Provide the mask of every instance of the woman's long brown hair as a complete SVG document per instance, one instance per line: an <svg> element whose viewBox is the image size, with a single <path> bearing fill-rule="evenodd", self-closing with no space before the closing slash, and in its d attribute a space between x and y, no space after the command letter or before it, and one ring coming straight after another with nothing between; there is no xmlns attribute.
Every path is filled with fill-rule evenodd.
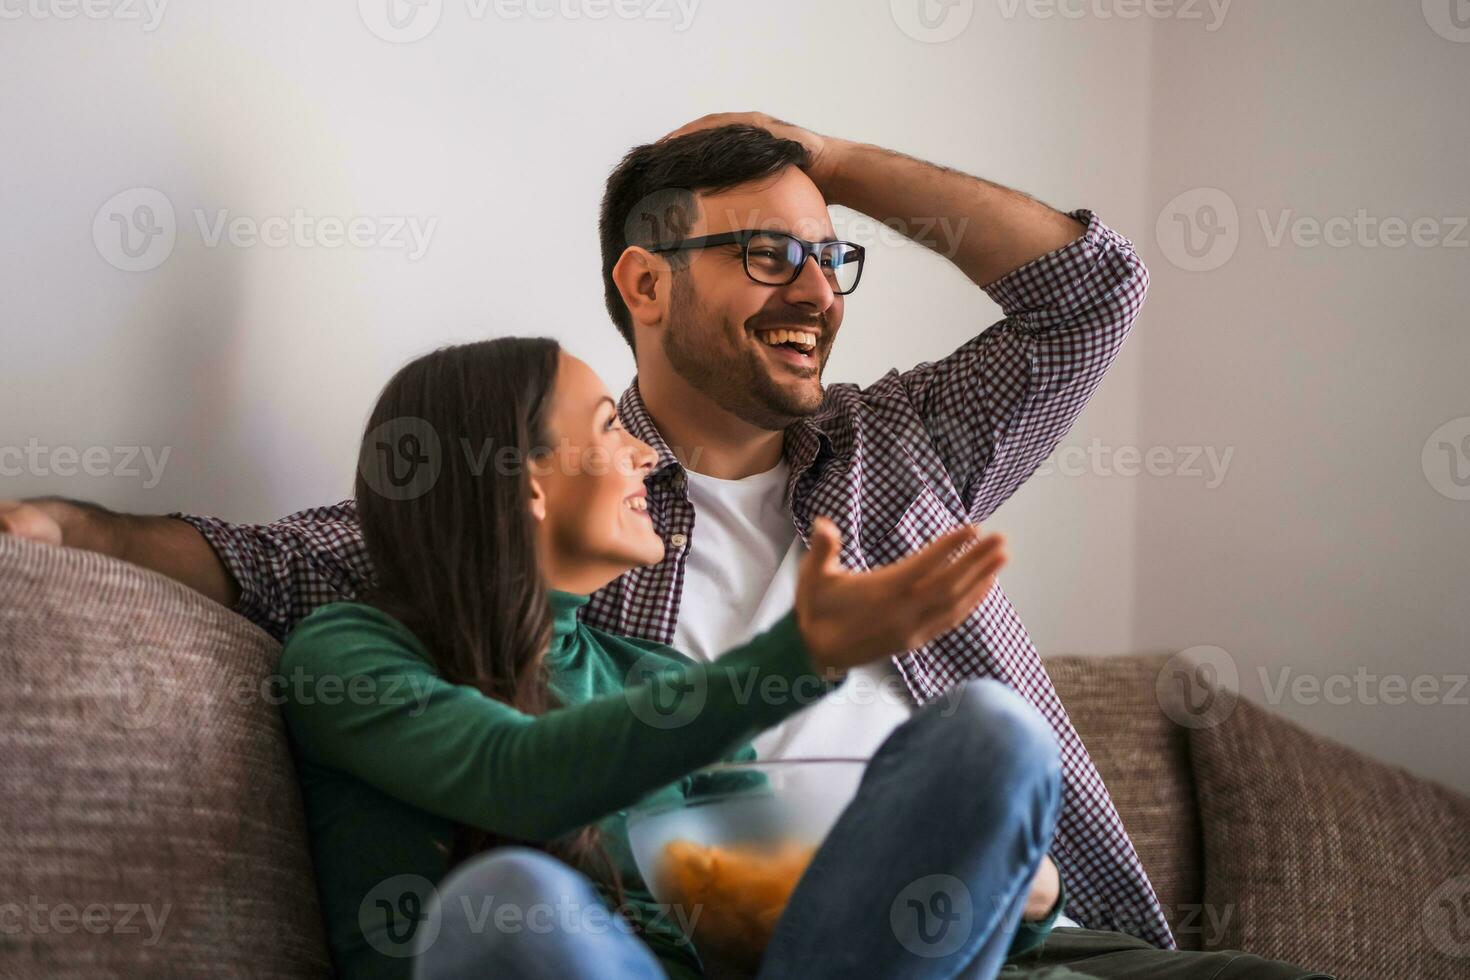
<svg viewBox="0 0 1470 980"><path fill-rule="evenodd" d="M423 642L447 681L472 687L529 715L539 715L561 706L550 685L545 658L554 628L537 554L527 461L551 449L547 421L561 351L556 341L543 338L504 338L442 348L412 361L397 372L380 395L361 446L355 495L364 540L377 580L362 599L401 621ZM511 843L535 845L605 882L621 906L625 897L617 869L602 847L595 824L550 843L518 841L460 823L449 856L450 867L485 849Z"/></svg>

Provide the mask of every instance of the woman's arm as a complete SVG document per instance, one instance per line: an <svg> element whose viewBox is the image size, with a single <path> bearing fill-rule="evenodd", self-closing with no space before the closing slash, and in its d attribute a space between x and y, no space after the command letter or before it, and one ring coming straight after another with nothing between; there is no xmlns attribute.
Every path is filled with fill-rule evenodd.
<svg viewBox="0 0 1470 980"><path fill-rule="evenodd" d="M469 687L448 683L437 673L410 632L389 617L364 605L335 605L306 620L288 642L281 663L287 725L305 760L350 774L403 801L446 818L528 841L546 841L599 819L721 757L808 703L800 697L772 698L761 692L801 690L824 681L815 674L792 615L712 664L675 665L622 692L530 717Z"/></svg>

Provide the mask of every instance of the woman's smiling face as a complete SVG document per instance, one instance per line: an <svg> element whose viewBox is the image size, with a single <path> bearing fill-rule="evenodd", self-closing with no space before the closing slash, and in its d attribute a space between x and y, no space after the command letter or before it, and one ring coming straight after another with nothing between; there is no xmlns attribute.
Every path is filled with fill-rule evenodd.
<svg viewBox="0 0 1470 980"><path fill-rule="evenodd" d="M549 587L582 594L592 593L634 566L658 563L664 556L664 543L655 530L648 509L644 480L657 463L657 451L623 429L613 398L595 371L579 358L562 351L546 423L552 451L531 461L533 515L537 521L543 571Z"/></svg>

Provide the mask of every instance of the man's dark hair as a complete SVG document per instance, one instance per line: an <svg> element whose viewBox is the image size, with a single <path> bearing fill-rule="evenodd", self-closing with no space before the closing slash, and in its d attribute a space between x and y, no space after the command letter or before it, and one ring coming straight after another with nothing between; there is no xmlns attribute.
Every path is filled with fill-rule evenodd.
<svg viewBox="0 0 1470 980"><path fill-rule="evenodd" d="M649 246L674 243L685 236L696 215L694 193L717 192L771 176L790 166L806 169L812 161L805 147L797 141L780 138L759 127L740 124L707 129L631 149L608 177L598 220L606 307L621 335L637 353L630 314L612 278L612 270L628 245Z"/></svg>

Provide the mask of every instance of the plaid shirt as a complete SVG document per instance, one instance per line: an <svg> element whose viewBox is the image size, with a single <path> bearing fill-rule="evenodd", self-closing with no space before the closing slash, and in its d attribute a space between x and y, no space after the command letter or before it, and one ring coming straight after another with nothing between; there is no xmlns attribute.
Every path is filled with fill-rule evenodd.
<svg viewBox="0 0 1470 980"><path fill-rule="evenodd" d="M833 519L843 534L842 564L858 571L895 561L961 522L985 520L1039 466L1069 429L1118 352L1143 302L1149 275L1130 243L1083 209L1072 214L1087 225L1083 237L1016 270L985 289L1004 311L1005 318L942 360L890 372L870 387L830 384L819 412L787 428L783 453L792 467L785 501L804 540L818 514ZM1060 742L1064 783L1063 806L1051 852L1069 891L1067 914L1087 927L1127 932L1168 949L1173 935L1111 799L1015 611L998 584L964 623L928 644L894 659L916 702L929 702L963 679L993 677L1018 690L1047 717ZM210 541L241 587L238 610L279 638L318 604L356 596L372 578L351 501L297 513L269 525L231 525L211 518L185 517ZM679 615L685 566L696 524L683 469L645 409L636 379L619 401L626 429L656 449L660 460L647 480L650 515L667 548L657 565L634 568L592 596L582 615L591 626L669 644Z"/></svg>

